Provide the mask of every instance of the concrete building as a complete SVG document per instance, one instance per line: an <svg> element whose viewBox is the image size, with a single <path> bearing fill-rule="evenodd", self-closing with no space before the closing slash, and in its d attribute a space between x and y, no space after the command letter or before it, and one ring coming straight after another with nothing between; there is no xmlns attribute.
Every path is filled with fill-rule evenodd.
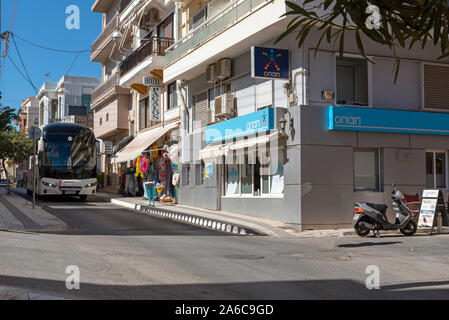
<svg viewBox="0 0 449 320"><path fill-rule="evenodd" d="M122 164L128 163L140 155L147 153L149 148L155 145L161 148L165 145L166 139L173 129L179 126L180 112L172 91L170 102L162 82L163 57L167 48L174 42L173 17L173 5L165 6L164 2L159 0L155 1L116 1L96 0L91 11L103 13L103 31L93 44L91 60L103 64L103 83L94 93L93 105L96 136L113 146L117 153L114 158L108 155L103 157L106 190L119 192L121 184L119 180L123 173L120 169ZM119 143L129 136L134 140L126 146Z"/></svg>
<svg viewBox="0 0 449 320"><path fill-rule="evenodd" d="M140 155L148 156L175 141L169 137L180 121L180 148L181 182L178 195L180 204L220 211L230 211L284 222L301 230L348 227L351 223L354 201L366 200L390 205L391 183L395 182L405 194L419 194L427 187L449 190L448 170L449 128L448 110L449 58L437 61L438 49L430 44L424 49L397 50L402 60L398 81L394 83L394 61L391 51L367 39L363 39L366 53L375 64L369 63L360 56L353 37L346 36L344 56L339 58L337 47L325 44L315 53L314 48L321 35L314 28L305 43L299 48L293 35L275 44L275 40L286 30L289 19L281 16L288 11L284 0L224 0L108 1L96 0L92 11L103 13L103 32L94 43L92 60L102 62L104 83L94 104L96 131L121 149L111 163L128 165ZM273 54L272 48L289 57L287 77L267 63L261 77L255 77L253 68L262 68L256 54ZM118 141L128 135L135 138L123 149ZM105 119L126 119L127 123L113 120L109 127Z"/></svg>
<svg viewBox="0 0 449 320"><path fill-rule="evenodd" d="M34 126L34 122L39 119L39 103L36 97L30 97L25 99L22 104L18 111L18 117L16 123L18 127L19 131L21 131L27 134L30 127Z"/></svg>
<svg viewBox="0 0 449 320"><path fill-rule="evenodd" d="M65 75L57 82L44 82L37 96L39 103L39 122L40 126L55 122L69 122L78 123L93 128L93 113L91 109L91 95L95 88L100 85L102 79L90 77L70 76Z"/></svg>
<svg viewBox="0 0 449 320"><path fill-rule="evenodd" d="M282 221L301 230L346 227L350 226L354 201L364 200L391 205L391 183L395 182L405 194L420 194L425 187L448 189L448 176L449 122L443 123L449 104L446 87L449 83L449 59L437 61L439 50L431 45L424 49L401 50L397 53L402 59L398 81L394 85L394 60L390 51L364 38L365 53L376 63L372 65L360 57L354 38L346 37L344 58L338 57L338 48L323 44L315 57L314 49L320 35L315 29L300 49L293 35L274 45L275 39L285 30L288 19L280 18L287 10L284 0L264 1L244 1L177 2L179 39L167 52L164 70L164 84L177 82L186 102L182 125L186 132L182 139L182 171L179 203L202 208L235 212ZM290 84L288 80L255 79L251 74L251 46L288 49L291 57ZM248 130L243 138L235 135L207 144L207 129L236 130L236 122L255 121L266 108L274 108L267 115L273 123L267 137L255 139L254 130ZM258 149L272 139L278 133L277 148L267 158L275 156L276 161L268 160L270 170L261 171L264 156L250 151L254 147ZM228 117L216 117L216 102L222 107L231 104L234 110ZM238 164L224 164L227 157L240 157ZM230 67L231 72L222 72Z"/></svg>

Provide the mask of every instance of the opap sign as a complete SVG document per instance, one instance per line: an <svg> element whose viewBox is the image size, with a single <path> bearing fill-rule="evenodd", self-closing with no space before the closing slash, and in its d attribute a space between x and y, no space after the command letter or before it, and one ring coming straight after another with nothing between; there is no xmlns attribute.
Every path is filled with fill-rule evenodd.
<svg viewBox="0 0 449 320"><path fill-rule="evenodd" d="M274 129L274 112L273 108L269 108L248 114L212 125L206 127L206 144L237 138Z"/></svg>
<svg viewBox="0 0 449 320"><path fill-rule="evenodd" d="M272 48L258 47L251 47L252 73L252 78L278 79L282 79L289 80L290 76L290 65L289 50L283 49Z"/></svg>

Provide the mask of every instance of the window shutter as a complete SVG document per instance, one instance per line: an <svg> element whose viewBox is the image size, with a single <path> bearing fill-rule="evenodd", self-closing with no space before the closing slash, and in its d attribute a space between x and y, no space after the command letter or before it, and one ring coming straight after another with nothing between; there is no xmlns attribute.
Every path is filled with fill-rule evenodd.
<svg viewBox="0 0 449 320"><path fill-rule="evenodd" d="M207 91L203 92L194 96L194 130L196 129L205 127L207 124L207 118L208 104Z"/></svg>
<svg viewBox="0 0 449 320"><path fill-rule="evenodd" d="M428 108L445 110L449 110L449 67L437 65L424 64L424 77L423 82L424 90L424 108Z"/></svg>

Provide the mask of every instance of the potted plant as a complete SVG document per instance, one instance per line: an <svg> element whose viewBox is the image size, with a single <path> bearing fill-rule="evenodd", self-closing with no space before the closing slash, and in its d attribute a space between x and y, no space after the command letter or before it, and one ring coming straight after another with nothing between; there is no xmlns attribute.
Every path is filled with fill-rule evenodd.
<svg viewBox="0 0 449 320"><path fill-rule="evenodd" d="M104 185L104 174L102 173L98 175L97 178L98 185L98 189L102 189Z"/></svg>

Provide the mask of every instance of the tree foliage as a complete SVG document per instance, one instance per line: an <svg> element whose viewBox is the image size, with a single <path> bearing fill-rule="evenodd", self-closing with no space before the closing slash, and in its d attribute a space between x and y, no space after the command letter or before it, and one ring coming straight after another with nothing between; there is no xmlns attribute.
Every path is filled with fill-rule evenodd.
<svg viewBox="0 0 449 320"><path fill-rule="evenodd" d="M285 1L289 9L284 15L293 18L288 25L286 31L278 38L276 42L293 33L297 33L298 46L302 45L313 27L317 27L321 34L315 48L315 54L324 39L331 45L331 42L338 43L340 56L343 56L345 39L350 31L361 55L367 59L362 39L362 34L375 42L388 47L392 52L396 62L395 83L399 72L400 60L397 54L397 47L411 49L418 44L422 49L431 42L440 48L440 56L435 58L441 59L449 55L449 5L447 1L433 0L416 0L406 1L384 0L361 1L347 0L305 0L301 6L291 1ZM374 28L369 22L373 15L370 9L372 5L377 6L380 14L380 24Z"/></svg>
<svg viewBox="0 0 449 320"><path fill-rule="evenodd" d="M28 158L32 154L33 146L32 140L27 137L23 132L20 132L13 130L9 131L0 131L0 160L3 167L5 170L5 164L6 160L13 160L16 162L21 162Z"/></svg>
<svg viewBox="0 0 449 320"><path fill-rule="evenodd" d="M4 107L0 105L0 132L13 130L12 122L16 119L17 116L13 108L8 107Z"/></svg>

